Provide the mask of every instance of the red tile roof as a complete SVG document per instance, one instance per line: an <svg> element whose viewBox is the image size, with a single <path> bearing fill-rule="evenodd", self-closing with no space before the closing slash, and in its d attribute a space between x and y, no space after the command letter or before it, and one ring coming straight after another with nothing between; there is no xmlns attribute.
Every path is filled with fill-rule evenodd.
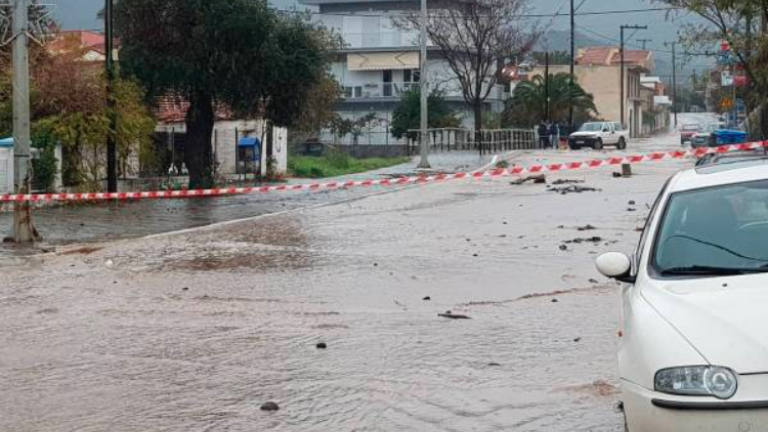
<svg viewBox="0 0 768 432"><path fill-rule="evenodd" d="M577 56L576 63L582 65L620 65L621 54L619 48L615 47L588 47L580 50ZM648 69L653 69L652 52L647 50L625 50L624 54L625 64L639 66Z"/></svg>

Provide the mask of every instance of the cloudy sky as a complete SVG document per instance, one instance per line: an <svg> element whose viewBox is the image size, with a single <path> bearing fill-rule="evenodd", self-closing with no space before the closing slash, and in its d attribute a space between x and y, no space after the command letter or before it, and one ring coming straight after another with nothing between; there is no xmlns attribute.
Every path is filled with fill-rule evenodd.
<svg viewBox="0 0 768 432"><path fill-rule="evenodd" d="M656 55L658 59L669 62L670 55L662 43L676 39L676 34L681 22L688 21L693 18L684 16L673 20L667 18L665 11L654 12L640 12L629 14L605 16L577 16L577 25L582 33L596 40L601 40L609 46L619 39L619 25L624 24L633 24L648 25L650 30L638 32L628 40L630 44L640 45L637 39L652 39L646 46L657 51ZM57 4L55 15L66 28L100 29L103 24L96 19L97 11L104 5L104 0L45 0ZM664 5L654 0L585 0L579 11L584 12L614 10L647 9ZM529 0L534 13L548 14L558 11L567 14L569 7L569 0ZM566 30L570 22L566 16L553 19L542 19L541 23L544 27L556 30ZM297 0L269 0L277 8L286 8L297 4ZM694 66L702 67L704 63L700 60ZM577 6L583 0L576 0Z"/></svg>

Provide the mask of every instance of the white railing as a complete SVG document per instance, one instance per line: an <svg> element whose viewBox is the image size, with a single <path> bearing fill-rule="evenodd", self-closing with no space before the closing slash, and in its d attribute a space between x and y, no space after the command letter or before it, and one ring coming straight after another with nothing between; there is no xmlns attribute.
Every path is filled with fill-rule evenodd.
<svg viewBox="0 0 768 432"><path fill-rule="evenodd" d="M349 100L354 99L391 98L399 98L402 94L418 87L419 83L385 83L370 83L354 86L344 86L344 98Z"/></svg>
<svg viewBox="0 0 768 432"><path fill-rule="evenodd" d="M356 33L344 32L342 36L347 48L385 48L408 47L418 46L419 41L419 34L416 32L404 32L396 31L394 32L378 32Z"/></svg>
<svg viewBox="0 0 768 432"><path fill-rule="evenodd" d="M535 130L531 129L511 129L483 130L477 133L475 131L461 128L429 129L429 141L431 151L446 151L479 150L481 145L484 150L493 152L532 149L536 149L542 147ZM409 130L409 146L416 149L420 144L420 130Z"/></svg>

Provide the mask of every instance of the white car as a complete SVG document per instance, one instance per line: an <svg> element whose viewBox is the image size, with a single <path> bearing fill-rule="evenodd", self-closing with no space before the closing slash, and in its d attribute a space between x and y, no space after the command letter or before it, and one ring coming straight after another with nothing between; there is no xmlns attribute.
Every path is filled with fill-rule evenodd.
<svg viewBox="0 0 768 432"><path fill-rule="evenodd" d="M612 122L590 122L582 125L580 129L569 136L569 147L574 150L584 147L590 147L594 149L599 150L608 145L615 146L619 149L625 149L629 138L629 131L623 128L620 123Z"/></svg>
<svg viewBox="0 0 768 432"><path fill-rule="evenodd" d="M622 290L622 329L618 358L623 405L628 432L672 432L705 431L768 432L768 166L766 158L724 157L722 161L705 164L676 175L666 184L651 211L634 257L612 251L597 258L597 268L604 275L627 283Z"/></svg>

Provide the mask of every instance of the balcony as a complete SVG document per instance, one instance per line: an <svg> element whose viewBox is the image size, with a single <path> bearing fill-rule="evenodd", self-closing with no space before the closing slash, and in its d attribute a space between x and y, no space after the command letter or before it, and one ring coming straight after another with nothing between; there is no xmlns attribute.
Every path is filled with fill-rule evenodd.
<svg viewBox="0 0 768 432"><path fill-rule="evenodd" d="M357 33L343 33L342 36L346 44L345 48L352 49L397 48L408 47L417 47L419 44L419 34L416 32L404 32L396 31L394 32L379 32Z"/></svg>
<svg viewBox="0 0 768 432"><path fill-rule="evenodd" d="M400 98L402 94L413 89L418 88L419 83L385 83L369 83L358 86L343 86L344 92L343 96L345 100L354 100L394 98Z"/></svg>

